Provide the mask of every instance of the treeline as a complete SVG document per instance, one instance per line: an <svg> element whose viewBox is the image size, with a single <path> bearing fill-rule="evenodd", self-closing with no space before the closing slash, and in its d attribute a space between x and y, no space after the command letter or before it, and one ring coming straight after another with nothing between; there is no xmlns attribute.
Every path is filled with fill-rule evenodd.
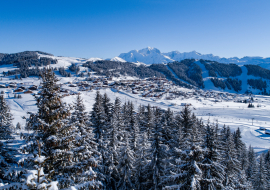
<svg viewBox="0 0 270 190"><path fill-rule="evenodd" d="M54 60L50 58L44 57L40 57L40 59L39 60L38 53L46 55L51 55L52 57L52 54L44 53L46 52L34 51L26 51L24 52L17 53L11 54L1 54L0 59L0 65L9 64L13 64L14 66L21 67L21 65L26 65L29 67L31 67L33 65L44 66L57 63L57 60Z"/></svg>
<svg viewBox="0 0 270 190"><path fill-rule="evenodd" d="M179 62L168 63L168 65L174 72L179 78L195 86L202 88L204 88L204 85L202 75L202 71L200 67L196 64L194 62L196 61L193 59L186 59Z"/></svg>
<svg viewBox="0 0 270 190"><path fill-rule="evenodd" d="M252 75L258 77L264 78L266 79L270 79L270 70L263 68L257 65L245 65L245 67L246 67L248 71L248 75Z"/></svg>
<svg viewBox="0 0 270 190"><path fill-rule="evenodd" d="M120 75L124 75L133 76L141 78L154 77L152 76L161 77L165 77L162 73L155 71L148 67L143 65L138 66L132 63L124 62L120 62L104 60L93 62L88 62L82 65L85 67L88 67L98 75L104 75L110 77L120 77Z"/></svg>
<svg viewBox="0 0 270 190"><path fill-rule="evenodd" d="M162 64L153 64L148 67L150 68L165 75L167 79L171 80L176 84L180 86L182 86L188 88L192 88L192 86L187 84L188 83L183 82L175 77L172 72L168 69L166 65Z"/></svg>
<svg viewBox="0 0 270 190"><path fill-rule="evenodd" d="M135 189L143 190L147 189L172 189L189 190L200 189L204 190L215 189L268 189L270 176L270 152L260 155L258 161L252 146L247 149L241 138L241 133L238 128L234 133L225 124L221 129L217 123L204 123L193 115L188 105L179 113L174 113L169 109L165 111L157 107L147 106L140 106L136 111L132 102L122 102L118 97L113 103L106 94L102 95L97 91L93 108L90 113L85 112L83 101L79 95L74 104L74 110L63 103L59 94L60 88L56 85L57 79L51 69L42 74L43 82L40 96L36 96L38 113L31 113L27 121L27 129L33 130L33 134L23 134L27 144L22 146L20 150L24 155L19 162L20 167L10 164L13 156L3 149L8 146L0 146L1 154L1 161L6 165L0 165L1 177L4 183L0 189L35 189L52 187L62 189ZM11 132L8 133L11 119L1 123L0 137L4 140L11 138ZM10 110L6 109L0 114L10 114ZM0 106L7 108L5 103ZM0 102L5 102L2 97Z"/></svg>
<svg viewBox="0 0 270 190"><path fill-rule="evenodd" d="M228 78L224 80L222 79L214 78L209 79L211 80L215 87L220 88L224 90L226 87L230 90L232 90L232 89L237 92L241 91L242 89L242 81L237 79Z"/></svg>
<svg viewBox="0 0 270 190"><path fill-rule="evenodd" d="M240 76L242 73L241 67L235 64L231 64L219 63L215 61L203 60L201 59L200 61L205 67L209 72L209 76L213 77L217 77L217 73L222 77L233 77Z"/></svg>
<svg viewBox="0 0 270 190"><path fill-rule="evenodd" d="M5 76L18 75L23 78L26 78L30 76L40 76L40 72L38 67L49 66L47 65L56 64L58 60L46 57L41 57L39 58L37 53L43 54L46 55L52 55L50 54L38 51L26 51L24 52L12 54L2 54L2 59L0 56L0 65L8 64L12 64L18 68L18 69L11 70L7 72L3 72L4 77Z"/></svg>
<svg viewBox="0 0 270 190"><path fill-rule="evenodd" d="M267 88L267 84L266 81L261 80L263 79L248 79L247 81L248 85L249 85L254 89L256 89L263 90Z"/></svg>

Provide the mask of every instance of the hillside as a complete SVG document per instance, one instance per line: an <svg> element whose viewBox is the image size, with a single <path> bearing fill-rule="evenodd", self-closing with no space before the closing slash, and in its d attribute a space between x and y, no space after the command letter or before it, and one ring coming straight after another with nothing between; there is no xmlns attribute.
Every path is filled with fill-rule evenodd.
<svg viewBox="0 0 270 190"><path fill-rule="evenodd" d="M2 77L7 77L10 79L17 79L31 77L40 75L40 71L45 66L50 66L59 74L64 77L78 76L83 77L89 76L91 72L93 72L98 75L110 77L134 77L142 79L152 77L163 77L182 87L193 88L198 88L208 90L216 90L234 93L248 93L268 95L270 88L269 83L270 77L270 70L263 68L258 65L245 65L241 66L232 63L228 64L207 60L186 59L181 61L176 61L165 64L160 63L149 65L141 64L137 64L130 62L125 62L119 57L109 60L104 60L97 58L84 59L80 58L61 57L53 56L52 54L36 51L27 51L14 54L1 54L0 63L2 73Z"/></svg>
<svg viewBox="0 0 270 190"><path fill-rule="evenodd" d="M247 64L258 65L264 68L269 69L270 69L270 58L265 58L257 56L251 57L247 56L242 58L235 57L229 58L224 58L217 56L212 55L214 54L202 54L195 51L187 52L180 53L179 51L174 51L166 53L163 53L159 50L156 48L149 47L139 50L134 50L130 51L127 53L122 53L118 56L126 61L131 62L142 62L149 65L155 63L167 63L177 61L181 61L187 59L196 59L200 60L201 59L219 62L220 63L233 63L239 65L245 65Z"/></svg>
<svg viewBox="0 0 270 190"><path fill-rule="evenodd" d="M23 126L25 121L21 116L27 116L27 112L37 110L32 94L38 94L40 84L39 71L46 65L54 68L56 74L60 81L62 95L65 96L64 100L68 103L74 102L76 94L80 93L85 102L87 111L91 111L94 100L94 95L98 89L101 93L106 92L111 99L118 97L124 102L129 100L136 103L135 107L149 104L166 109L169 107L174 111L179 112L185 104L191 104L194 108L195 115L204 120L214 122L218 120L221 125L225 124L230 126L234 131L239 127L243 134L243 140L247 145L252 144L258 151L266 149L270 146L269 142L270 136L264 135L262 131L258 130L260 126L268 127L269 118L265 116L269 109L270 97L261 95L248 95L243 94L248 90L254 94L269 93L269 79L268 70L255 65L251 65L239 66L235 64L224 64L212 61L203 60L187 59L180 62L174 62L166 64L153 64L149 66L142 64L95 59L87 59L63 57L58 57L51 54L36 52L25 52L14 55L4 55L9 58L1 59L1 88L11 108L14 118L14 125L19 121ZM248 104L251 100L252 97L255 108L247 108ZM251 118L255 118L254 126L250 126Z"/></svg>

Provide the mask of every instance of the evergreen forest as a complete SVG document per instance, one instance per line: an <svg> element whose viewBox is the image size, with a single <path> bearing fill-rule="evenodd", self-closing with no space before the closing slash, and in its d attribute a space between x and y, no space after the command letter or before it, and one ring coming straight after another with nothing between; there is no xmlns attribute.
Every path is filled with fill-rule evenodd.
<svg viewBox="0 0 270 190"><path fill-rule="evenodd" d="M133 102L123 102L118 98L111 100L107 94L101 94L97 91L94 104L91 112L86 112L82 97L78 95L75 102L71 105L67 105L62 99L57 77L51 68L42 70L42 82L39 96L35 95L36 104L38 109L37 113L29 113L25 128L30 132L19 134L24 143L15 149L9 142L13 138L14 128L12 124L12 115L3 95L0 96L0 185L0 189L7 190L20 189L18 190L36 189L40 190L55 189L85 190L90 189L119 190L229 190L237 189L242 190L266 190L270 188L270 151L257 155L251 147L247 147L241 139L241 133L239 129L233 132L229 126L221 126L217 123L203 122L193 114L191 106L184 106L181 112L174 112L169 109L165 110L150 105L136 108ZM21 124L17 124L16 128L21 128Z"/></svg>

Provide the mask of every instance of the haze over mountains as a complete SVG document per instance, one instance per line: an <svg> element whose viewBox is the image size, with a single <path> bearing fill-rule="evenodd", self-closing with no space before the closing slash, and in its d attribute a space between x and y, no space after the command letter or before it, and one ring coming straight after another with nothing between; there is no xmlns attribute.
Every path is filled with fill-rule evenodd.
<svg viewBox="0 0 270 190"><path fill-rule="evenodd" d="M210 54L202 54L195 51L187 52L172 51L167 53L162 53L159 49L151 47L149 47L139 50L132 50L127 53L121 53L119 56L112 59L114 61L118 60L119 61L124 62L122 61L132 62L136 63L139 62L147 64L160 63L167 63L175 61L180 61L186 59L202 59L207 60L216 61L220 63L234 63L239 65L250 64L255 64L268 69L270 68L270 58L265 58L257 56L248 56L241 58L236 57L228 58L224 58Z"/></svg>

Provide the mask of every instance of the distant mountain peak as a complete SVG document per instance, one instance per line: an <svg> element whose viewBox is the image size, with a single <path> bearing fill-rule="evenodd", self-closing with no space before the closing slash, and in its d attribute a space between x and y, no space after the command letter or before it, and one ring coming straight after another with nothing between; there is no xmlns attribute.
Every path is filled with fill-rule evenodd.
<svg viewBox="0 0 270 190"><path fill-rule="evenodd" d="M135 62L133 63L141 62L146 64L161 63L167 63L176 61L180 61L186 59L202 59L220 62L221 63L234 63L239 65L250 64L255 64L260 65L263 67L270 67L265 65L270 65L270 58L265 58L257 56L248 56L241 58L235 57L227 58L216 56L212 54L202 54L194 50L190 52L185 52L173 51L166 53L162 53L159 49L152 47L147 47L140 50L134 50L130 51L127 53L121 53L118 57L128 62Z"/></svg>

